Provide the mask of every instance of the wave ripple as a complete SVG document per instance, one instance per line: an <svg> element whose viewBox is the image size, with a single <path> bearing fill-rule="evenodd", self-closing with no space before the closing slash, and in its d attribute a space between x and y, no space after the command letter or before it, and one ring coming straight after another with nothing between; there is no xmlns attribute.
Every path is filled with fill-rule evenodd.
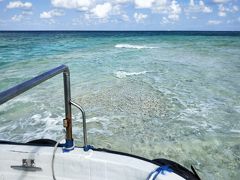
<svg viewBox="0 0 240 180"><path fill-rule="evenodd" d="M146 74L147 72L148 71L134 72L128 72L122 71L118 71L113 74L118 78L123 79L121 78L126 78L128 76L132 76Z"/></svg>
<svg viewBox="0 0 240 180"><path fill-rule="evenodd" d="M143 45L138 45L124 44L119 44L115 45L116 48L120 48L135 49L154 49L159 47L155 47Z"/></svg>

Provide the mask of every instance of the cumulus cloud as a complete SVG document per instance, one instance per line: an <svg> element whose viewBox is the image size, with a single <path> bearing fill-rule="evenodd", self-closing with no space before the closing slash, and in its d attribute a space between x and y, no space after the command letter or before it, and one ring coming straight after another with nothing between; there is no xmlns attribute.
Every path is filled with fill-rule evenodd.
<svg viewBox="0 0 240 180"><path fill-rule="evenodd" d="M195 6L195 4L194 0L190 0L189 5L189 6L193 6L191 7Z"/></svg>
<svg viewBox="0 0 240 180"><path fill-rule="evenodd" d="M153 14L159 14L160 23L162 24L175 23L183 17L182 12L184 11L187 19L196 19L197 17L201 18L201 14L193 14L196 13L213 13L213 7L214 9L214 16L217 15L222 18L223 17L229 16L229 18L225 18L224 23L231 17L229 13L237 13L234 15L235 23L238 16L239 8L236 0L211 0L211 7L207 0L187 0L188 4L186 6L185 2L178 0L98 0L50 0L54 10L46 11L42 11L39 16L46 21L54 22L54 17L63 16L64 14L63 8L69 9L80 10L85 11L80 14L79 19L85 23L90 23L94 24L100 22L116 22L123 21L127 22L131 20L131 21L139 23L143 22ZM32 7L32 3L28 0L10 0L7 6L8 9L19 8L25 9L27 15L27 11ZM12 18L13 21L20 21L26 16L22 13L23 14L14 15ZM216 25L224 22L216 20L205 20L206 23L210 25ZM75 21L72 23L77 24Z"/></svg>
<svg viewBox="0 0 240 180"><path fill-rule="evenodd" d="M55 7L61 8L74 9L84 10L88 10L89 8L92 4L93 3L92 0L51 0L52 5Z"/></svg>
<svg viewBox="0 0 240 180"><path fill-rule="evenodd" d="M163 17L160 23L162 24L166 24L171 23L168 18L164 17Z"/></svg>
<svg viewBox="0 0 240 180"><path fill-rule="evenodd" d="M111 14L116 15L120 15L124 13L122 10L121 6L118 4L113 6L112 7Z"/></svg>
<svg viewBox="0 0 240 180"><path fill-rule="evenodd" d="M205 5L204 1L202 0L200 0L198 4L195 4L194 0L190 0L189 5L185 10L185 11L187 14L192 13L202 13L200 12L205 13L211 13L213 12L212 8L209 7Z"/></svg>
<svg viewBox="0 0 240 180"><path fill-rule="evenodd" d="M145 19L149 16L146 14L138 13L134 13L134 18L137 23L143 22L144 20Z"/></svg>
<svg viewBox="0 0 240 180"><path fill-rule="evenodd" d="M18 22L22 20L24 16L21 14L19 15L15 15L10 19L13 21L18 21Z"/></svg>
<svg viewBox="0 0 240 180"><path fill-rule="evenodd" d="M219 8L219 10L218 15L222 17L226 16L227 12L226 14L226 9L221 3L218 8Z"/></svg>
<svg viewBox="0 0 240 180"><path fill-rule="evenodd" d="M133 1L131 0L113 0L113 2L116 2L118 4L122 4L127 3Z"/></svg>
<svg viewBox="0 0 240 180"><path fill-rule="evenodd" d="M166 14L166 17L171 21L177 21L179 20L182 9L180 5L177 1L178 0L114 0L102 1L100 1L105 3L100 4L96 4L94 3L98 1L90 0L51 0L53 6L56 7L80 9L87 11L84 15L85 19L89 21L93 18L99 18L101 22L106 22L109 18L111 16L116 19L119 19L125 21L129 21L129 18L127 14L123 9L124 8L126 3L129 3L133 5L137 9L148 9L153 13L159 13ZM136 22L140 22L148 17L150 15L140 13L135 14L134 18Z"/></svg>
<svg viewBox="0 0 240 180"><path fill-rule="evenodd" d="M11 20L17 22L19 22L23 20L24 19L29 19L29 17L34 13L31 11L22 11L21 14L18 14L11 17Z"/></svg>
<svg viewBox="0 0 240 180"><path fill-rule="evenodd" d="M162 13L167 11L169 5L174 1L176 0L168 1L170 0L134 0L135 9L136 8L142 9L145 8L151 9L154 12L160 12Z"/></svg>
<svg viewBox="0 0 240 180"><path fill-rule="evenodd" d="M206 6L204 2L205 1L200 0L199 2L200 10L201 8L202 12L207 13L211 13L212 11L212 9L211 8Z"/></svg>
<svg viewBox="0 0 240 180"><path fill-rule="evenodd" d="M210 25L218 25L222 23L220 20L209 20L208 23Z"/></svg>
<svg viewBox="0 0 240 180"><path fill-rule="evenodd" d="M167 13L167 10L169 5L169 1L167 0L155 0L152 7L152 11L158 13Z"/></svg>
<svg viewBox="0 0 240 180"><path fill-rule="evenodd" d="M218 16L223 17L227 16L227 13L235 13L239 11L238 6L234 5L226 7L222 4L219 4L218 7L219 12L218 10Z"/></svg>
<svg viewBox="0 0 240 180"><path fill-rule="evenodd" d="M99 4L95 6L96 7L92 9L91 12L94 16L98 18L102 18L102 19L104 18L108 18L109 14L110 13L112 9L112 5L109 3L107 2L103 4Z"/></svg>
<svg viewBox="0 0 240 180"><path fill-rule="evenodd" d="M128 22L126 21L130 21L129 16L125 14L124 13L121 17L122 20Z"/></svg>
<svg viewBox="0 0 240 180"><path fill-rule="evenodd" d="M179 4L178 5L177 1L173 0L169 8L169 13L168 18L174 21L180 20L179 19L179 15L181 12L181 8Z"/></svg>
<svg viewBox="0 0 240 180"><path fill-rule="evenodd" d="M151 8L153 4L155 1L156 0L135 0L134 3L135 3L135 7L138 8Z"/></svg>
<svg viewBox="0 0 240 180"><path fill-rule="evenodd" d="M32 8L32 3L28 2L14 1L10 2L9 3L7 6L8 9L19 8L24 9L28 9Z"/></svg>
<svg viewBox="0 0 240 180"><path fill-rule="evenodd" d="M31 15L34 13L31 11L24 11L23 10L22 15L26 16Z"/></svg>
<svg viewBox="0 0 240 180"><path fill-rule="evenodd" d="M40 18L45 19L50 19L57 16L63 16L64 14L62 11L56 9L49 11L45 11L40 14Z"/></svg>
<svg viewBox="0 0 240 180"><path fill-rule="evenodd" d="M222 4L228 2L230 0L213 0L214 3L217 3Z"/></svg>
<svg viewBox="0 0 240 180"><path fill-rule="evenodd" d="M135 7L140 9L141 8L145 8L149 9L154 13L168 14L163 18L161 23L165 24L170 22L171 21L178 21L180 17L180 15L182 11L182 9L179 3L175 0L170 0L172 1L166 0L134 0Z"/></svg>

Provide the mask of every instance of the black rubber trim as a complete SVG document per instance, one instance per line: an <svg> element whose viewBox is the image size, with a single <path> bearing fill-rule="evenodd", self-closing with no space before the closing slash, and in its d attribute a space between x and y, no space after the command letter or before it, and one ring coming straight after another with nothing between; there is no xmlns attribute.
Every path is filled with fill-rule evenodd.
<svg viewBox="0 0 240 180"><path fill-rule="evenodd" d="M23 145L36 146L40 146L53 147L55 146L57 142L53 140L49 139L36 139L38 140L33 140L26 143L22 143L16 142L6 141L0 140L0 144L18 145ZM63 147L63 145L61 144L59 144L58 147Z"/></svg>
<svg viewBox="0 0 240 180"><path fill-rule="evenodd" d="M191 169L194 174L196 175L199 180L200 180L200 178L193 166L191 164Z"/></svg>
<svg viewBox="0 0 240 180"><path fill-rule="evenodd" d="M53 140L49 139L36 139L38 140L33 140L26 143L27 144L35 145L39 145L39 144L43 146L55 146L57 142Z"/></svg>

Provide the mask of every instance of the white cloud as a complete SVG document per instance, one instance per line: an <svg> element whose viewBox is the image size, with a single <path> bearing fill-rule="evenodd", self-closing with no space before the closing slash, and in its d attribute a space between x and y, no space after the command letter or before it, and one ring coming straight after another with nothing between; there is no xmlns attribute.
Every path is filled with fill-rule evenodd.
<svg viewBox="0 0 240 180"><path fill-rule="evenodd" d="M134 0L135 6L137 8L151 8L155 0Z"/></svg>
<svg viewBox="0 0 240 180"><path fill-rule="evenodd" d="M92 4L93 3L92 0L51 0L52 5L55 7L62 8L73 9L88 10L89 8Z"/></svg>
<svg viewBox="0 0 240 180"><path fill-rule="evenodd" d="M15 15L11 17L11 20L14 21L19 22L23 20L24 19L29 19L29 15L30 16L34 13L31 11L22 11L21 14Z"/></svg>
<svg viewBox="0 0 240 180"><path fill-rule="evenodd" d="M239 10L238 6L234 5L229 8L225 8L225 11L229 12L234 13L238 12Z"/></svg>
<svg viewBox="0 0 240 180"><path fill-rule="evenodd" d="M185 18L189 19L193 19L194 20L199 18L195 16L188 16Z"/></svg>
<svg viewBox="0 0 240 180"><path fill-rule="evenodd" d="M163 17L160 23L162 24L166 24L171 23L168 18L164 17Z"/></svg>
<svg viewBox="0 0 240 180"><path fill-rule="evenodd" d="M189 5L185 10L186 14L189 15L189 13L201 13L199 12L206 13L211 13L213 12L212 8L209 7L205 5L204 1L202 0L200 0L198 4L195 4L194 0L190 0Z"/></svg>
<svg viewBox="0 0 240 180"><path fill-rule="evenodd" d="M152 8L153 12L160 13L167 13L169 6L168 1L166 0L155 0L155 2L153 4Z"/></svg>
<svg viewBox="0 0 240 180"><path fill-rule="evenodd" d="M222 11L219 11L218 14L218 16L223 17L227 16L226 15L226 12Z"/></svg>
<svg viewBox="0 0 240 180"><path fill-rule="evenodd" d="M50 25L55 24L57 22L53 19L51 18L49 19L44 19L47 21L44 21Z"/></svg>
<svg viewBox="0 0 240 180"><path fill-rule="evenodd" d="M213 0L214 3L219 3L220 4L228 2L230 0Z"/></svg>
<svg viewBox="0 0 240 180"><path fill-rule="evenodd" d="M40 14L40 18L47 19L48 19L58 16L62 16L65 14L63 12L56 9L52 10L47 12L45 11Z"/></svg>
<svg viewBox="0 0 240 180"><path fill-rule="evenodd" d="M189 5L190 6L195 6L194 0L190 0Z"/></svg>
<svg viewBox="0 0 240 180"><path fill-rule="evenodd" d="M123 14L121 17L122 20L127 22L131 20L129 18L128 15L124 14Z"/></svg>
<svg viewBox="0 0 240 180"><path fill-rule="evenodd" d="M100 23L113 22L126 21L126 22L131 20L130 19L128 15L124 9L125 5L124 3L131 2L133 2L133 0L118 0L114 1L112 0L108 0L110 1L101 4L97 4L86 12L84 15L86 21L93 23ZM97 22L96 19L96 18L98 18ZM110 18L111 16L111 20ZM93 22L92 20L93 18Z"/></svg>
<svg viewBox="0 0 240 180"><path fill-rule="evenodd" d="M172 1L166 0L136 0L134 1L136 9L137 8L146 8L150 9L153 13L158 13L167 14L167 16L168 17L164 17L161 22L163 24L169 23L171 21L178 21L180 17L180 15L182 11L182 9L179 3L175 0L170 0ZM166 19L167 18L167 21Z"/></svg>
<svg viewBox="0 0 240 180"><path fill-rule="evenodd" d="M219 12L218 10L218 16L223 17L227 16L228 11L230 13L235 13L239 11L238 6L234 5L227 8L226 7L225 8L223 4L219 4L218 7Z"/></svg>
<svg viewBox="0 0 240 180"><path fill-rule="evenodd" d="M19 15L15 15L10 19L13 21L18 21L18 22L22 20L24 16L21 14Z"/></svg>
<svg viewBox="0 0 240 180"><path fill-rule="evenodd" d="M181 8L179 4L178 5L177 1L173 0L169 8L169 13L168 18L171 20L175 21L179 20L179 15L181 12Z"/></svg>
<svg viewBox="0 0 240 180"><path fill-rule="evenodd" d="M217 20L209 20L208 23L210 25L218 25L222 23L221 21Z"/></svg>
<svg viewBox="0 0 240 180"><path fill-rule="evenodd" d="M145 8L148 7L152 10L153 13L159 13L166 14L166 16L162 18L161 22L159 23L163 24L172 23L179 20L182 9L179 3L175 0L167 1L169 0L152 0L148 2L150 4L145 4ZM143 7L144 4L143 3L141 7Z"/></svg>
<svg viewBox="0 0 240 180"><path fill-rule="evenodd" d="M134 13L134 18L137 23L145 21L143 20L145 19L149 16L146 14L138 13Z"/></svg>
<svg viewBox="0 0 240 180"><path fill-rule="evenodd" d="M8 9L19 8L26 9L30 9L32 7L32 3L28 2L14 1L13 2L9 2L9 4L7 6Z"/></svg>
<svg viewBox="0 0 240 180"><path fill-rule="evenodd" d="M116 5L114 7L113 5L111 12L113 13L111 14L117 15L121 15L123 13L120 5Z"/></svg>
<svg viewBox="0 0 240 180"><path fill-rule="evenodd" d="M218 16L224 17L225 15L226 17L226 11L227 11L223 5L221 3L218 8L219 9Z"/></svg>
<svg viewBox="0 0 240 180"><path fill-rule="evenodd" d="M172 9L174 9L173 11L175 11L176 10L173 8L182 9L176 0L134 0L135 8L145 8L150 9L155 13L167 13L171 12Z"/></svg>
<svg viewBox="0 0 240 180"><path fill-rule="evenodd" d="M34 13L31 11L24 11L23 10L22 15L26 16L31 15Z"/></svg>
<svg viewBox="0 0 240 180"><path fill-rule="evenodd" d="M239 10L238 6L234 5L232 11L233 12L238 12Z"/></svg>
<svg viewBox="0 0 240 180"><path fill-rule="evenodd" d="M116 2L118 4L122 4L127 3L133 1L131 0L115 0L112 2Z"/></svg>
<svg viewBox="0 0 240 180"><path fill-rule="evenodd" d="M106 2L107 3L95 5L97 6L91 10L91 12L95 17L105 19L103 18L108 18L109 14L110 13L112 9L112 5L110 3Z"/></svg>
<svg viewBox="0 0 240 180"><path fill-rule="evenodd" d="M205 1L200 0L199 2L200 10L201 8L202 12L207 13L211 13L212 11L212 9L211 8L206 6L204 2Z"/></svg>

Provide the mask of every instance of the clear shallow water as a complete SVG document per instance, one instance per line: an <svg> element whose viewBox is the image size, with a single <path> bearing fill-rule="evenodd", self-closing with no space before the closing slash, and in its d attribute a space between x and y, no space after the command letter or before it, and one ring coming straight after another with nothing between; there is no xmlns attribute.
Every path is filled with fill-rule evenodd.
<svg viewBox="0 0 240 180"><path fill-rule="evenodd" d="M152 159L157 158L168 158L178 162L188 167L194 165L203 179L239 179L240 175L240 39L240 33L184 32L17 32L0 32L0 91L4 90L49 69L62 64L68 65L71 71L72 99L81 104L85 109L87 114L89 143L97 147L104 147L139 155ZM57 140L62 137L62 121L64 114L62 75L48 81L26 93L0 106L0 139L20 142L40 138L49 138ZM74 134L78 144L82 144L81 114L74 109Z"/></svg>

